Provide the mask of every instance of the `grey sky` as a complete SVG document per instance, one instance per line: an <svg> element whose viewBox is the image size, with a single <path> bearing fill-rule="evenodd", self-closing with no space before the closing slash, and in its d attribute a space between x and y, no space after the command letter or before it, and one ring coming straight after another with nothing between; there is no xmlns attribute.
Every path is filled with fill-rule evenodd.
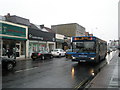
<svg viewBox="0 0 120 90"><path fill-rule="evenodd" d="M0 15L6 15L7 13L11 13L11 15L15 15L20 16L25 18L30 19L30 22L39 25L39 24L43 24L47 27L51 27L51 25L63 24L68 23L77 23L81 25L86 28L86 31L90 31L89 32L94 34L94 35L107 41L111 40L118 39L118 1L120 0L1 0L0 3Z"/></svg>

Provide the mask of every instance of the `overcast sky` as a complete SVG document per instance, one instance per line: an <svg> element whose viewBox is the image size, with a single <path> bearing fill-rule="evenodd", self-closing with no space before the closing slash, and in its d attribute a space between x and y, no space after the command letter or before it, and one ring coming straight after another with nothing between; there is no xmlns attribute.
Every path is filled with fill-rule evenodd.
<svg viewBox="0 0 120 90"><path fill-rule="evenodd" d="M111 40L118 39L118 1L120 0L1 0L0 3L0 15L4 16L5 15L8 13L12 14L10 15L15 15L29 19L31 23L37 24L38 25L43 24L47 27L51 28L51 25L63 24L70 23L77 23L80 25L81 25L86 28L86 32L87 31L94 34L94 35L107 41Z"/></svg>

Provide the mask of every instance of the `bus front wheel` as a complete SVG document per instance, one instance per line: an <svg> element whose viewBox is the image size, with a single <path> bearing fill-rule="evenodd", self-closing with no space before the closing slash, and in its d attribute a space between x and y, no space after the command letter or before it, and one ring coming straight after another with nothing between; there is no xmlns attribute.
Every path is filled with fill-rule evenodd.
<svg viewBox="0 0 120 90"><path fill-rule="evenodd" d="M98 64L100 61L100 55L99 58L95 60L95 64Z"/></svg>

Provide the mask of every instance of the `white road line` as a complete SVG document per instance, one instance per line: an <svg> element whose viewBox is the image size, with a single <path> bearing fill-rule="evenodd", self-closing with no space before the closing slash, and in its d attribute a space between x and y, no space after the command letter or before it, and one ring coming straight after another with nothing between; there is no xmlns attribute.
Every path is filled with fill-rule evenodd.
<svg viewBox="0 0 120 90"><path fill-rule="evenodd" d="M30 68L22 70L15 71L15 73L19 73L19 72L32 70L37 68L39 67L33 67L35 68Z"/></svg>

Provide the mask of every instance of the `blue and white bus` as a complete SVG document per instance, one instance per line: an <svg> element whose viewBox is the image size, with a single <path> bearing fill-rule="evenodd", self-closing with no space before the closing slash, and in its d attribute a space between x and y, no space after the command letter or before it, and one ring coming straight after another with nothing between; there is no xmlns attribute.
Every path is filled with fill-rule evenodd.
<svg viewBox="0 0 120 90"><path fill-rule="evenodd" d="M72 61L83 62L93 62L97 63L102 60L105 59L105 58L107 54L107 42L98 38L94 36L74 36L76 37L72 37L72 49L74 53L72 56Z"/></svg>

